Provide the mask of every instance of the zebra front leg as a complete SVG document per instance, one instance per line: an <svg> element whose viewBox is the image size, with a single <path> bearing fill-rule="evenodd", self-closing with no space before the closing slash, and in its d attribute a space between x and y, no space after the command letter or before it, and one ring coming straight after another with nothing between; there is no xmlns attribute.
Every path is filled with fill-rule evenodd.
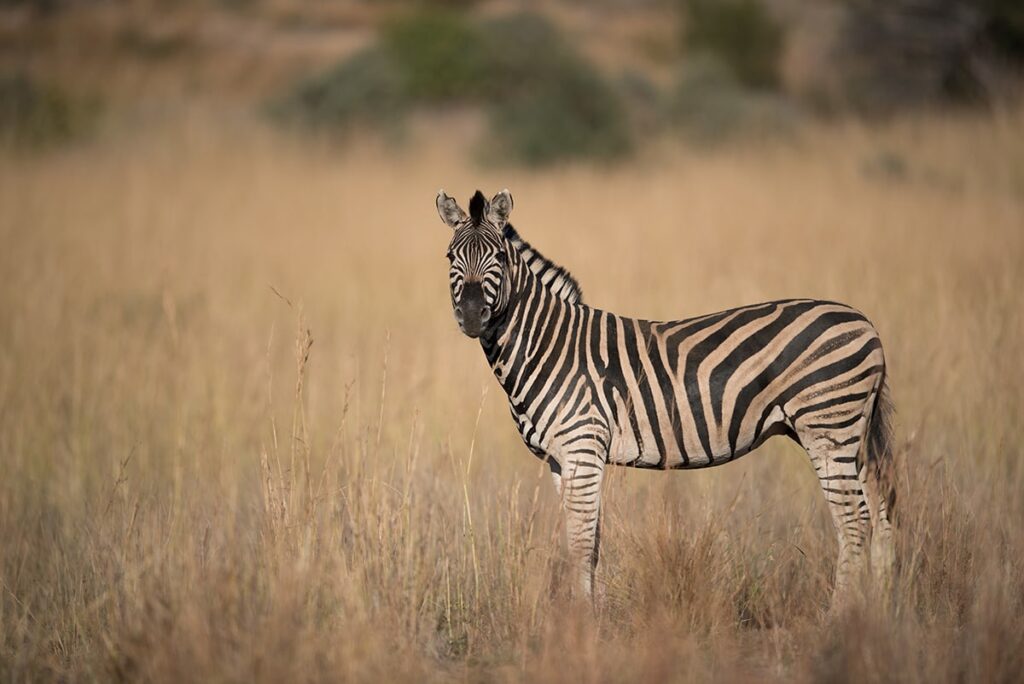
<svg viewBox="0 0 1024 684"><path fill-rule="evenodd" d="M550 461L549 463L551 470L552 481L555 488L556 494L561 501L562 493L562 481L560 468L555 461Z"/></svg>
<svg viewBox="0 0 1024 684"><path fill-rule="evenodd" d="M568 548L576 579L576 590L579 596L593 602L595 577L599 553L601 484L603 479L604 460L594 454L572 454L564 460L560 477L556 475L556 486L560 491Z"/></svg>

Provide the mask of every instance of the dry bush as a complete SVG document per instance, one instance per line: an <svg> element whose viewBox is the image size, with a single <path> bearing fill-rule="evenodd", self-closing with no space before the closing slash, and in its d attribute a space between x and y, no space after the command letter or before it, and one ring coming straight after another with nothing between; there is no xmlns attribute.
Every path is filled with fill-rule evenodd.
<svg viewBox="0 0 1024 684"><path fill-rule="evenodd" d="M878 130L849 126L813 131L787 148L655 152L616 170L577 167L539 173L474 170L438 135L398 158L365 142L338 159L248 125L191 118L180 124L31 160L0 159L0 536L0 677L6 680L297 681L356 679L847 681L1013 681L1021 671L1024 568L1022 437L1022 197L1020 114L981 119L909 121ZM594 621L568 601L555 500L542 466L523 449L481 354L451 321L443 256L448 234L433 212L433 194L440 185L458 193L512 187L520 232L579 276L590 303L651 318L678 317L776 297L806 295L846 301L869 313L885 340L900 421L900 571L891 606L873 594L845 615L825 613L835 553L834 534L806 457L781 440L726 468L667 474L614 469L607 485L600 612ZM864 173L865 163L883 153L905 160L899 178Z"/></svg>

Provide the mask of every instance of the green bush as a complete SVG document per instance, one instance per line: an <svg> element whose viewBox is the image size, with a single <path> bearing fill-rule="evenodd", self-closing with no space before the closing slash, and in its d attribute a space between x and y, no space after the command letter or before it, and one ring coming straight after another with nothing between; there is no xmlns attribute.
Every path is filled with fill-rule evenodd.
<svg viewBox="0 0 1024 684"><path fill-rule="evenodd" d="M547 83L500 104L491 105L492 132L499 143L498 151L505 158L529 165L545 165L572 158L614 159L623 155L630 150L630 138L623 110L612 97L605 84L587 72L564 77L556 83Z"/></svg>
<svg viewBox="0 0 1024 684"><path fill-rule="evenodd" d="M24 74L0 76L0 136L4 143L18 147L35 149L65 143L85 135L94 127L99 109L97 101L73 97L52 85L43 85Z"/></svg>
<svg viewBox="0 0 1024 684"><path fill-rule="evenodd" d="M531 165L544 165L571 158L612 159L623 155L631 149L628 117L622 98L597 69L583 58L564 38L554 25L539 16L523 13L490 21L482 27L490 53L490 74L487 100L494 135L500 143L497 152L514 161Z"/></svg>
<svg viewBox="0 0 1024 684"><path fill-rule="evenodd" d="M194 47L192 39L183 33L159 34L151 33L130 25L119 30L115 38L116 43L119 48L142 59L153 61L160 61L169 59L183 54Z"/></svg>
<svg viewBox="0 0 1024 684"><path fill-rule="evenodd" d="M779 64L784 44L784 31L758 0L682 0L685 24L684 37L686 49L691 52L706 52L715 56L730 68L742 85L754 88L776 88L779 81Z"/></svg>
<svg viewBox="0 0 1024 684"><path fill-rule="evenodd" d="M538 166L574 157L613 158L630 150L629 120L621 97L600 72L571 46L553 24L534 14L518 14L475 24L448 10L420 11L385 26L379 44L360 53L326 73L301 83L272 107L279 118L315 128L338 129L354 123L397 123L415 105L468 104L484 108L493 128L484 157L491 161L510 161Z"/></svg>
<svg viewBox="0 0 1024 684"><path fill-rule="evenodd" d="M1018 64L1024 64L1024 4L1017 0L984 0L982 4L984 15L984 25L983 30L986 37L1000 55Z"/></svg>
<svg viewBox="0 0 1024 684"><path fill-rule="evenodd" d="M356 54L330 70L300 83L283 98L271 105L271 113L279 120L319 130L342 130L356 123L393 127L399 124L410 104L405 77L400 66L392 56L378 47L371 47Z"/></svg>
<svg viewBox="0 0 1024 684"><path fill-rule="evenodd" d="M414 105L474 101L482 96L486 74L486 59L478 30L459 14L448 10L422 10L388 23L383 29L378 43L351 56L327 71L302 81L270 105L271 114L279 121L319 130L344 131L356 123L393 130L398 128Z"/></svg>
<svg viewBox="0 0 1024 684"><path fill-rule="evenodd" d="M660 87L643 73L632 69L628 69L620 75L616 84L616 88L628 104L627 111L629 117L631 129L652 132L662 129L666 122L666 109L665 104L666 98Z"/></svg>
<svg viewBox="0 0 1024 684"><path fill-rule="evenodd" d="M484 90L488 67L483 38L478 29L469 23L461 13L436 9L431 11L420 11L388 24L382 34L382 48L401 68L409 96L417 100L432 101L468 100L477 98Z"/></svg>

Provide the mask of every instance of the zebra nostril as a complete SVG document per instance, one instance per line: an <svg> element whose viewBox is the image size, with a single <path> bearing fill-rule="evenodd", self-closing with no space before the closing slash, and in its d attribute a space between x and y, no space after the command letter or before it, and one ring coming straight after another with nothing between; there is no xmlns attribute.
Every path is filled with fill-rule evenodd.
<svg viewBox="0 0 1024 684"><path fill-rule="evenodd" d="M490 318L491 312L490 307L484 306L481 311L480 314L481 321L486 321Z"/></svg>
<svg viewBox="0 0 1024 684"><path fill-rule="evenodd" d="M456 306L454 312L455 310L455 315L457 320L460 322L463 320L464 316L461 306Z"/></svg>

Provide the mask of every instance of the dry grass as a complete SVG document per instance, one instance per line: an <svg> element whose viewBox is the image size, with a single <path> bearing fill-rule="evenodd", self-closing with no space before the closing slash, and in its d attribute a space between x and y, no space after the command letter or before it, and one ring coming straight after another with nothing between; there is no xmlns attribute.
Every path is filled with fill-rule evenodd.
<svg viewBox="0 0 1024 684"><path fill-rule="evenodd" d="M201 118L33 160L0 160L0 680L283 681L355 679L580 680L1013 681L1024 668L1023 308L1024 120L1016 114L985 119L916 121L874 131L848 125L810 132L794 147L693 154L669 148L619 170L572 168L537 174L474 169L433 134L405 154L362 142L342 157L296 146L244 122ZM803 453L779 440L732 466L693 473L611 472L601 571L606 595L596 623L567 601L554 495L538 463L523 448L478 348L458 334L449 310L443 254L448 237L432 208L438 186L462 195L509 186L517 198L515 222L524 236L575 271L591 303L644 317L677 317L765 299L802 294L844 300L866 311L884 335L900 422L901 573L892 611L870 602L834 619L824 615L835 550L827 513Z"/></svg>

